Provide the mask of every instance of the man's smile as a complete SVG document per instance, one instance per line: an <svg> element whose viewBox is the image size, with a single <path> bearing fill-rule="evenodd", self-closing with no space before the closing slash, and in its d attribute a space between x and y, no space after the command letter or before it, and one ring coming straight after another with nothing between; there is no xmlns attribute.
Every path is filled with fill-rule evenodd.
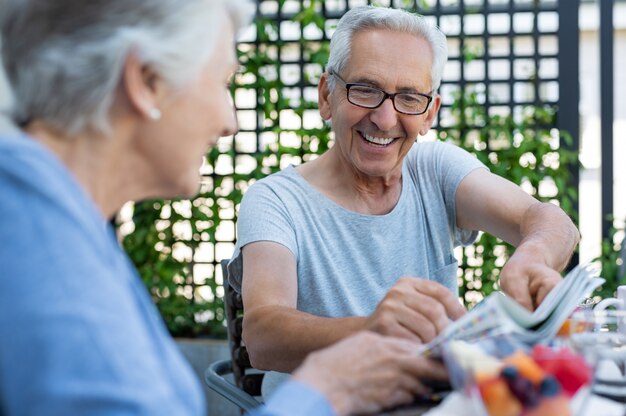
<svg viewBox="0 0 626 416"><path fill-rule="evenodd" d="M363 132L359 132L364 139L366 141L371 144L372 144L384 147L389 145L397 139L397 137L379 137L371 135L368 134Z"/></svg>

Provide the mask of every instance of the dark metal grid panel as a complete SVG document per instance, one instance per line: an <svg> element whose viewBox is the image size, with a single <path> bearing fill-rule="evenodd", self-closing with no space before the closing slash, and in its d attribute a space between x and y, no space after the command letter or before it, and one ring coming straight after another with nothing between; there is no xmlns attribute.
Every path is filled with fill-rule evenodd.
<svg viewBox="0 0 626 416"><path fill-rule="evenodd" d="M609 238L613 221L612 217L614 208L613 181L614 172L613 153L613 139L614 133L613 129L614 115L614 76L613 72L614 64L614 33L613 16L614 0L602 0L600 4L600 59L602 63L600 70L601 114L601 173L602 195L601 207L602 223L602 237L603 241Z"/></svg>

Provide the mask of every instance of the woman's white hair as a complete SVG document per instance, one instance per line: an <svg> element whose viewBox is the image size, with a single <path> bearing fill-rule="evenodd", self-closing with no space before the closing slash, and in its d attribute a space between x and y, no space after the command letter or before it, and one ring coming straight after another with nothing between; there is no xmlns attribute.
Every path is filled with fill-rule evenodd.
<svg viewBox="0 0 626 416"><path fill-rule="evenodd" d="M440 85L444 68L448 55L446 37L437 26L431 23L426 17L411 13L405 10L370 6L364 6L351 9L341 18L331 39L329 59L325 70L341 74L349 62L351 50L352 39L355 33L366 30L382 29L411 34L424 38L431 45L433 58L431 73L433 93L437 90ZM330 76L329 81L330 90L334 89L335 79Z"/></svg>
<svg viewBox="0 0 626 416"><path fill-rule="evenodd" d="M116 88L119 84L123 65L130 52L136 53L141 62L148 66L173 87L180 87L196 78L212 54L226 14L230 17L236 30L248 23L254 6L248 0L0 0L0 21L3 61L13 95L12 118L20 125L34 119L40 119L70 135L89 129L104 133L109 131L109 114Z"/></svg>

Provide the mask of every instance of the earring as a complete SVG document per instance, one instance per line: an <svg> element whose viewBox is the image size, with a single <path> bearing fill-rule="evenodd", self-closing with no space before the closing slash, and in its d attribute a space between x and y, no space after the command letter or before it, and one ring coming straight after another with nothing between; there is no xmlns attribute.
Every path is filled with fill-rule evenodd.
<svg viewBox="0 0 626 416"><path fill-rule="evenodd" d="M156 121L160 119L162 115L161 111L158 108L154 107L149 111L148 115L151 120Z"/></svg>

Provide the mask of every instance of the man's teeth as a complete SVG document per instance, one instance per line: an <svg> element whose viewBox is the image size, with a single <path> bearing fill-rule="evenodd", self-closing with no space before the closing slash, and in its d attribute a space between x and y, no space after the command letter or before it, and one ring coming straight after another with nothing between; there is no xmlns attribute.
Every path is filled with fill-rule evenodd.
<svg viewBox="0 0 626 416"><path fill-rule="evenodd" d="M382 138L371 136L367 134L364 133L363 136L367 141L380 145L387 145L392 142L395 138Z"/></svg>

